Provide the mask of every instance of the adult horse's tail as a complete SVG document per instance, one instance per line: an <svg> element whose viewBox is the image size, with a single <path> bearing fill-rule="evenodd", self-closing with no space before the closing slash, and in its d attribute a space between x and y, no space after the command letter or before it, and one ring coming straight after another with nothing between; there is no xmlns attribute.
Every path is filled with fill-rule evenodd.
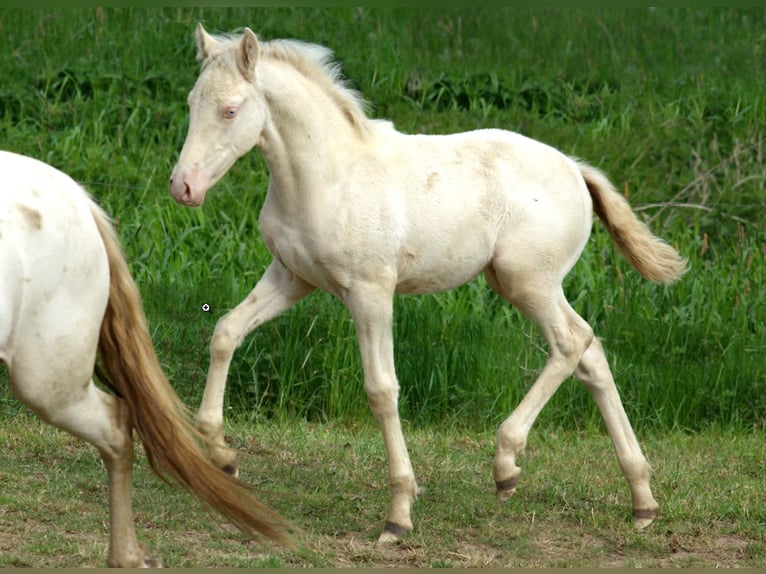
<svg viewBox="0 0 766 574"><path fill-rule="evenodd" d="M187 411L167 380L158 361L147 327L139 291L132 277L115 233L105 213L92 203L92 213L107 252L110 270L110 288L107 308L100 331L99 352L105 371L105 383L126 402L131 414L131 421L142 442L151 468L166 482L172 479L221 514L244 533L253 538L266 537L288 545L292 544L288 531L289 523L273 510L253 499L248 491L250 487L211 464L199 443L202 439L194 429Z"/></svg>
<svg viewBox="0 0 766 574"><path fill-rule="evenodd" d="M687 262L673 247L654 235L644 223L639 220L624 197L618 193L605 175L599 170L585 163L576 161L592 198L594 210L607 229L618 250L639 273L651 281L659 283L671 283L679 279L687 270Z"/></svg>

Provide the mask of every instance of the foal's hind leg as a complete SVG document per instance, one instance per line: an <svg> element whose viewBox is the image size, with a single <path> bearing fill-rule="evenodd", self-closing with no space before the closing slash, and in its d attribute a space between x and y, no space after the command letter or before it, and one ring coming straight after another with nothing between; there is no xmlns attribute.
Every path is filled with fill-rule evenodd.
<svg viewBox="0 0 766 574"><path fill-rule="evenodd" d="M590 346L583 355L577 368L575 374L587 387L600 409L608 431L613 442L621 469L629 485L631 491L635 526L641 528L648 526L654 519L659 507L652 494L649 483L650 475L650 467L642 452L626 414L621 401L600 342L595 337Z"/></svg>
<svg viewBox="0 0 766 574"><path fill-rule="evenodd" d="M560 285L551 286L551 282L545 283L545 277L537 276L535 280L523 281L524 274L518 273L513 277L506 273L490 270L485 273L489 283L495 290L523 312L527 316L538 323L549 348L548 359L541 373L517 407L500 426L496 435L496 451L493 468L498 498L504 500L514 493L522 470L516 464L516 459L524 450L530 429L542 409L564 380L572 374L593 337L591 328L571 307L564 297Z"/></svg>
<svg viewBox="0 0 766 574"><path fill-rule="evenodd" d="M212 444L209 454L211 461L218 467L235 476L239 473L236 452L227 447L224 440L223 412L226 381L231 361L235 350L241 343L245 336L262 324L276 317L298 301L316 289L296 276L275 259L270 265L247 298L218 321L210 346L210 365L202 401L197 416L197 429L211 440Z"/></svg>
<svg viewBox="0 0 766 574"><path fill-rule="evenodd" d="M113 567L163 567L161 560L146 555L146 551L139 543L136 535L131 504L131 484L134 460L132 430L128 412L122 400L101 391L91 382L70 384L66 381L49 381L31 380L12 372L10 377L12 389L18 398L47 422L95 445L99 451L107 471L109 486L110 540L107 564Z"/></svg>

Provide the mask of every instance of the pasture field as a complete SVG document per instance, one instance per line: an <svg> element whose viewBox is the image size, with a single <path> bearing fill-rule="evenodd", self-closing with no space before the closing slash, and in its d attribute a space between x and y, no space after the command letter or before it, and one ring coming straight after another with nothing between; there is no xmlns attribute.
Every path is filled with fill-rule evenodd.
<svg viewBox="0 0 766 574"><path fill-rule="evenodd" d="M238 162L199 210L180 208L170 198L166 184L187 130L185 98L197 75L192 27L200 20L211 30L227 31L248 24L265 37L298 37L332 46L352 83L368 98L374 116L392 118L403 132L442 132L498 126L523 132L603 168L656 231L690 259L691 270L677 286L649 285L617 257L601 224L565 285L570 300L603 339L629 413L637 428L701 429L713 422L729 427L763 428L766 407L763 308L764 230L763 119L766 115L761 57L766 42L761 33L762 10L554 10L230 9L91 9L7 10L0 12L4 80L0 89L0 134L4 148L41 158L81 180L114 218L144 297L159 353L180 393L194 404L202 392L209 336L217 318L243 298L271 260L258 234L257 218L268 178L256 151ZM496 297L480 279L460 289L435 296L396 299L397 366L402 384L401 414L417 425L442 421L493 429L520 399L544 359L540 338L523 318ZM256 410L258 415L353 421L367 416L353 325L343 306L328 296L316 294L249 338L233 362L229 400L232 409ZM598 424L599 416L584 388L566 383L543 413L541 422L581 428Z"/></svg>
<svg viewBox="0 0 766 574"><path fill-rule="evenodd" d="M648 530L638 531L632 527L628 489L618 469L608 437L596 433L542 430L532 434L522 464L522 479L517 493L502 505L495 498L491 470L493 433L428 427L406 429L419 483L426 490L413 505L414 532L393 546L375 546L388 500L383 449L377 428L297 421L260 424L240 421L230 426L243 457L243 478L255 486L260 500L279 510L299 528L296 551L252 543L183 493L158 482L141 456L134 481L136 520L140 540L174 567L762 567L766 558L763 470L766 446L760 433L732 433L718 429L692 435L678 431L645 434L643 442L655 471L654 492L661 506L660 515ZM107 532L103 468L93 448L24 414L0 421L0 567L101 567L106 553Z"/></svg>
<svg viewBox="0 0 766 574"><path fill-rule="evenodd" d="M247 25L264 38L294 37L332 47L351 83L369 100L371 116L392 119L400 131L442 133L485 127L512 128L603 168L650 226L689 258L690 271L676 286L658 286L643 280L619 258L599 223L581 259L564 284L569 299L602 339L628 414L654 470L661 517L645 534L630 530L629 499L595 406L583 386L568 380L544 409L530 436L519 493L503 507L489 497L492 432L520 400L546 358L537 329L490 291L482 278L450 293L396 299L395 335L401 414L418 478L431 490L414 508L416 530L406 541L382 553L372 547L386 501L383 449L364 396L355 334L349 315L339 302L319 292L247 338L232 362L227 400L232 440L246 452L244 474L265 488L271 502L308 532L308 546L296 554L242 544L239 535L218 532L185 495L174 493L142 470L137 478L140 534L173 565L293 566L396 565L759 565L764 561L766 426L766 213L766 180L763 167L766 96L764 8L460 9L316 8L92 8L0 9L0 147L45 160L81 181L114 219L142 294L159 357L181 397L194 409L201 399L208 359L207 346L217 319L247 294L271 260L257 229L268 173L257 151L240 160L194 211L174 204L167 181L187 132L186 96L198 73L192 29L201 20L209 31L232 31ZM106 538L101 511L105 485L93 449L27 418L2 378L0 389L0 530L0 565L101 565Z"/></svg>

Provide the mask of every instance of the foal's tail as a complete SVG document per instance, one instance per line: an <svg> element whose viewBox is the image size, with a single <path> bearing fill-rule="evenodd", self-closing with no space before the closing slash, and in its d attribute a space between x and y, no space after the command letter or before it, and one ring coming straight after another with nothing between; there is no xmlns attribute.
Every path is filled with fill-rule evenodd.
<svg viewBox="0 0 766 574"><path fill-rule="evenodd" d="M594 210L608 230L618 250L639 273L651 281L659 283L671 283L679 279L687 270L687 260L681 257L677 251L663 240L655 236L644 223L639 220L624 197L617 192L611 183L601 171L587 164L576 161L592 198Z"/></svg>
<svg viewBox="0 0 766 574"><path fill-rule="evenodd" d="M99 352L106 373L107 383L127 404L131 413L131 421L142 442L151 468L166 482L172 479L220 513L244 533L256 540L263 536L284 544L293 545L288 533L289 523L273 510L253 499L248 491L250 487L211 464L199 444L202 438L194 429L187 411L167 380L159 363L148 331L139 291L132 277L115 233L105 213L93 203L92 212L107 252L110 270L110 287L108 304L100 331Z"/></svg>

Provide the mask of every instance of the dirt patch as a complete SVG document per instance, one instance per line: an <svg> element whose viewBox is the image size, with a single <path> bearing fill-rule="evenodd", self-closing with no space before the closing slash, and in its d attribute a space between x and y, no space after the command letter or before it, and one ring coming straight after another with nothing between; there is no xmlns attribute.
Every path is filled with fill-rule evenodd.
<svg viewBox="0 0 766 574"><path fill-rule="evenodd" d="M586 562L592 566L608 568L637 566L656 567L706 566L711 567L737 567L742 563L753 541L733 536L718 537L710 544L699 538L689 536L668 541L665 553L649 547L644 554L634 548L615 548L614 543L583 532L555 533L538 532L528 543L521 542L518 553L512 548L457 541L453 549L436 555L422 544L405 541L381 546L352 534L341 538L326 537L315 547L327 556L334 555L334 567L423 567L446 566L472 568L483 567L528 567L575 566Z"/></svg>

